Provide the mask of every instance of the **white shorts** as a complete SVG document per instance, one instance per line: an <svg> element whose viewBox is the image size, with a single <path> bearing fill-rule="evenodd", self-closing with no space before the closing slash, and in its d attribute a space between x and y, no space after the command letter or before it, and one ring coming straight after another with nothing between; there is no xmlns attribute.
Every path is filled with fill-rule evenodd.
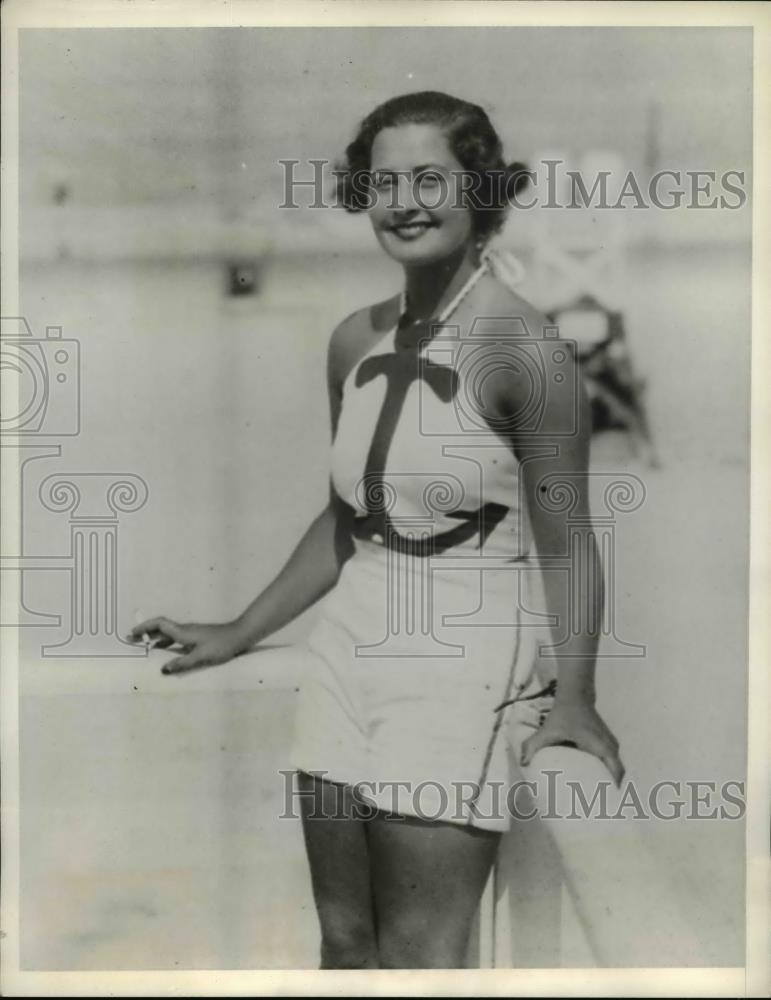
<svg viewBox="0 0 771 1000"><path fill-rule="evenodd" d="M519 776L513 750L542 723L553 702L553 688L544 692L544 678L534 670L536 627L521 622L528 617L520 573L511 568L489 570L446 568L433 560L396 556L369 542L357 542L357 553L344 565L337 585L326 598L318 621L304 644L309 669L301 685L290 764L299 770L354 787L362 801L388 812L505 832L512 820L506 805L507 791ZM518 693L515 685L521 685L521 699L506 708L498 707Z"/></svg>

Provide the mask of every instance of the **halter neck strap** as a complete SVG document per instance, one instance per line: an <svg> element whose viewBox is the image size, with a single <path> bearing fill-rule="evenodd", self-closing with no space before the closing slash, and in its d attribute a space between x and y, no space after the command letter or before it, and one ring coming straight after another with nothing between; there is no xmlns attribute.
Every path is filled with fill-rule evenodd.
<svg viewBox="0 0 771 1000"><path fill-rule="evenodd" d="M524 267L515 255L509 251L486 249L482 254L480 265L469 277L463 286L435 319L428 318L431 323L442 324L451 316L461 302L476 284L485 272L489 270L499 281L511 290L518 286L524 276ZM399 312L399 320L406 313L406 290L400 293Z"/></svg>

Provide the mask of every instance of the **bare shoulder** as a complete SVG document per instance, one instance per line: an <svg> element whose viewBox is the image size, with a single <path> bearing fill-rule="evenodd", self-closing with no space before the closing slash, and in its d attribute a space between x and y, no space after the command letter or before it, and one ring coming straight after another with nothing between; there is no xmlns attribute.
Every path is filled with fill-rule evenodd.
<svg viewBox="0 0 771 1000"><path fill-rule="evenodd" d="M491 276L487 276L480 284L479 293L475 303L474 333L483 337L494 336L518 338L527 337L537 341L549 335L554 326L544 314L526 299Z"/></svg>
<svg viewBox="0 0 771 1000"><path fill-rule="evenodd" d="M581 390L574 356L568 341L561 340L557 329L544 313L518 294L491 278L480 291L473 323L474 350L490 358L486 363L485 402L494 413L510 415L527 408L537 384L543 393L542 406L557 418L569 419Z"/></svg>
<svg viewBox="0 0 771 1000"><path fill-rule="evenodd" d="M398 295L355 311L345 318L333 331L329 342L328 357L328 368L331 379L340 385L358 361L362 357L392 328L398 317Z"/></svg>

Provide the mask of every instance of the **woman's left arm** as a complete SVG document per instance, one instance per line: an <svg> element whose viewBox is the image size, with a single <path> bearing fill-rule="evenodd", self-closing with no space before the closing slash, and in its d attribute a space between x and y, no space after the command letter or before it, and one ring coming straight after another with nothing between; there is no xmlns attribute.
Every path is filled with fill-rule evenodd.
<svg viewBox="0 0 771 1000"><path fill-rule="evenodd" d="M522 480L533 538L541 564L547 611L555 622L553 632L558 673L554 704L542 727L522 745L522 764L528 764L539 748L567 743L601 758L618 785L624 776L617 740L596 710L595 670L603 607L603 569L589 514L589 455L591 428L591 407L568 343L558 365L552 358L553 341L540 341L527 346L521 341L511 349L539 351L544 367L543 400L532 401L533 382L525 376L526 368L514 365L503 377L494 380L497 387L496 410L510 419L509 437L521 467ZM539 426L517 427L516 414L540 412ZM570 494L569 507L553 499ZM529 316L530 329L540 329L533 321Z"/></svg>

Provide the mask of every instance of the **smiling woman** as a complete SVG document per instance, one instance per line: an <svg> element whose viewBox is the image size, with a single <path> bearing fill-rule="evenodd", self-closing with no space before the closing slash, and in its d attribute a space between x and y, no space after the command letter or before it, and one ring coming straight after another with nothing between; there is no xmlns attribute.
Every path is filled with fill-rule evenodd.
<svg viewBox="0 0 771 1000"><path fill-rule="evenodd" d="M545 318L495 277L486 244L503 222L507 204L495 185L503 174L508 192L521 183L521 172L506 169L497 134L481 107L432 91L397 98L376 109L362 124L340 178L348 210L367 212L382 250L404 268L404 292L352 314L333 332L327 359L333 441L329 500L279 575L236 621L222 625L180 625L161 618L138 624L134 632L187 650L165 668L170 672L229 659L282 627L325 594L330 594L305 646L315 667L301 689L292 756L303 804L303 829L322 934L322 968L463 966L472 922L499 843L512 820L494 794L507 783L506 725L518 730L523 766L540 747L567 743L600 758L618 783L623 774L616 740L595 709L594 670L602 602L601 566L588 516L587 484L589 412L571 354L562 342L544 338ZM537 552L570 575L545 573L544 587L558 642L566 621L574 623L557 677L536 655L528 594ZM575 499L570 512L583 523L581 578L567 559L567 511L558 494L566 488ZM456 178L470 178L458 198L440 197ZM363 172L373 181L365 204L355 177Z"/></svg>
<svg viewBox="0 0 771 1000"><path fill-rule="evenodd" d="M455 210L449 196L451 179L462 171L462 166L452 153L443 135L434 125L416 123L398 127L384 128L375 138L371 152L371 169L376 181L376 197L369 215L377 238L383 248L392 258L406 265L413 261L427 264L443 258L470 239L473 231L473 218L470 212ZM414 165L415 150L423 151L422 163ZM435 198L431 202L425 197L432 187Z"/></svg>
<svg viewBox="0 0 771 1000"><path fill-rule="evenodd" d="M337 171L338 196L341 204L350 212L367 211L382 204L384 192L390 192L389 208L407 211L411 208L432 212L468 207L476 240L484 243L502 227L507 209L528 181L528 170L521 162L505 163L501 142L486 113L481 107L438 92L420 92L394 98L375 109L362 123L357 135L347 148L345 165ZM413 159L415 141L421 142L427 159L417 165ZM422 219L423 225L430 224L432 220Z"/></svg>

